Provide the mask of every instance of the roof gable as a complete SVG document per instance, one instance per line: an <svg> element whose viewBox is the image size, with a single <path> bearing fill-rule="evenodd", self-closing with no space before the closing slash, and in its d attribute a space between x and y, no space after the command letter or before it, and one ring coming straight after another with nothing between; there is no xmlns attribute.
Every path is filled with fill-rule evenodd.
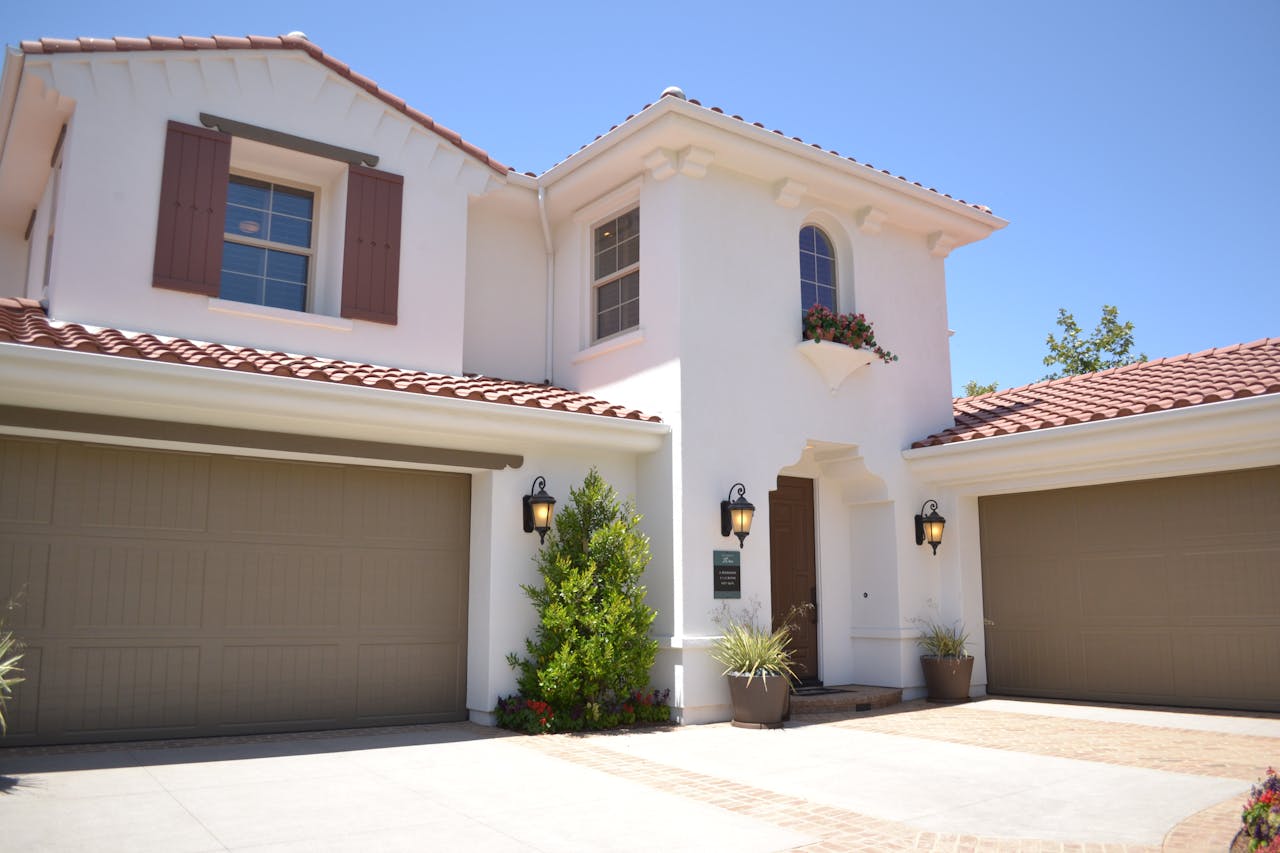
<svg viewBox="0 0 1280 853"><path fill-rule="evenodd" d="M1021 387L953 401L955 426L912 443L913 448L930 447L1082 423L1100 421L1270 394L1280 394L1280 336L1236 345L1031 384Z"/></svg>

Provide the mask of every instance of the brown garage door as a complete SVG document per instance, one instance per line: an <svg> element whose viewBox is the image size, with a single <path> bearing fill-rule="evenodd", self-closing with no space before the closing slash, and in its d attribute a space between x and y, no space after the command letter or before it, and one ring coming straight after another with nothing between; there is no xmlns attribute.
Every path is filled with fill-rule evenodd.
<svg viewBox="0 0 1280 853"><path fill-rule="evenodd" d="M1280 467L1188 477L980 498L983 590L985 617L989 693L1207 707L1276 710L1280 704Z"/></svg>
<svg viewBox="0 0 1280 853"><path fill-rule="evenodd" d="M22 604L10 622L28 646L24 663L27 679L16 690L7 743L174 737L463 719L470 481L465 475L268 460L21 439L0 439L0 597L22 590Z"/></svg>

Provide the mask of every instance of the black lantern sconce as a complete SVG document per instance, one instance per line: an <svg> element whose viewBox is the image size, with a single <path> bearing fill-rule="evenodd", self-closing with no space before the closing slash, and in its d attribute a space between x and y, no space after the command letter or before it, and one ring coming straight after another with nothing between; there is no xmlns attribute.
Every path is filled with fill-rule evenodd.
<svg viewBox="0 0 1280 853"><path fill-rule="evenodd" d="M743 546L745 538L749 535L755 509L754 505L745 499L745 488L742 483L738 483L731 487L729 493L731 500L725 500L721 502L721 535L726 537L732 534L738 537L740 544L740 550ZM732 497L736 489L737 497Z"/></svg>
<svg viewBox="0 0 1280 853"><path fill-rule="evenodd" d="M915 515L915 532L917 545L928 543L931 547L935 556L938 547L941 542L946 521L937 511L938 505L936 500L928 500L922 505L921 514ZM924 515L926 509L930 511Z"/></svg>
<svg viewBox="0 0 1280 853"><path fill-rule="evenodd" d="M545 537L551 526L556 500L545 491L546 482L544 477L539 476L533 481L530 494L523 496L523 529L525 533L537 531L540 537L540 544L545 542Z"/></svg>

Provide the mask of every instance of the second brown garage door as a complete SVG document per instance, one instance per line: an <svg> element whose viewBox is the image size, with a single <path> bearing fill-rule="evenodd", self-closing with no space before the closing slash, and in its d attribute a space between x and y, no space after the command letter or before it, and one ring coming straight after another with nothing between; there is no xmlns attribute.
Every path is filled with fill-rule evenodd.
<svg viewBox="0 0 1280 853"><path fill-rule="evenodd" d="M989 693L1224 708L1277 710L1280 700L1280 467L983 498L979 499Z"/></svg>
<svg viewBox="0 0 1280 853"><path fill-rule="evenodd" d="M463 719L465 707L469 478L463 475L130 449L40 440L0 439L0 597L22 591L22 604L9 621L28 646L24 663L28 680L16 688L7 743L55 742L256 732Z"/></svg>

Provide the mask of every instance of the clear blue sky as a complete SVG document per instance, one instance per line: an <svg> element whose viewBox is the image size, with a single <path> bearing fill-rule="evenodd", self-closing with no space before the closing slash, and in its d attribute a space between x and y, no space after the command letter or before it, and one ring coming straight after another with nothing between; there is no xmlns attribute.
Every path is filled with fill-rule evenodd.
<svg viewBox="0 0 1280 853"><path fill-rule="evenodd" d="M974 378L1010 387L1037 380L1049 370L1041 363L1059 306L1091 330L1105 302L1135 323L1137 347L1153 359L1280 334L1280 2L1009 2L632 4L313 2L224 0L207 8L181 2L5 3L0 35L7 44L38 37L307 33L313 42L519 170L541 172L675 84L695 98L991 208L1012 223L986 241L954 251L947 262L954 386Z"/></svg>

